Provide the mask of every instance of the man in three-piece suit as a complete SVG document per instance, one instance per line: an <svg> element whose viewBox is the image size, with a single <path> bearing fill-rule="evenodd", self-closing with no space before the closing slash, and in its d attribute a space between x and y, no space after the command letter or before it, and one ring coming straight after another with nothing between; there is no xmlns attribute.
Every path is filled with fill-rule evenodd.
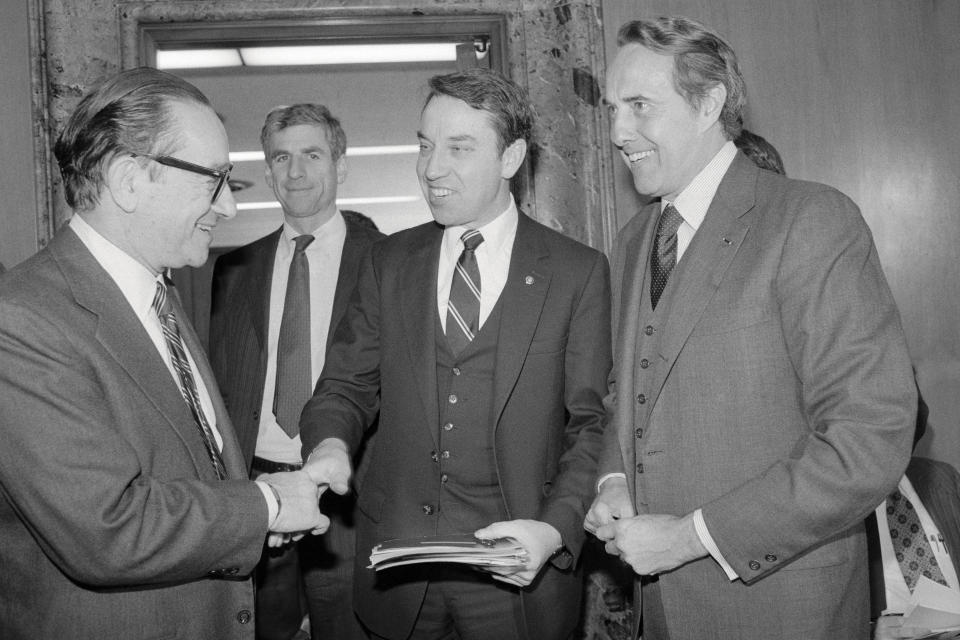
<svg viewBox="0 0 960 640"><path fill-rule="evenodd" d="M854 203L831 187L792 180L758 168L732 144L742 123L744 86L733 51L718 35L684 17L629 22L619 31L618 52L609 72L606 99L611 113L611 136L631 172L638 192L656 199L627 224L617 242L613 276L616 357L608 399L612 419L600 465L599 492L584 524L634 569L642 585L643 639L848 639L868 637L867 568L863 519L897 483L909 456L917 397L900 321L869 232Z"/></svg>
<svg viewBox="0 0 960 640"><path fill-rule="evenodd" d="M361 266L357 294L331 345L327 366L300 422L307 472L343 492L350 473L348 457L379 410L377 438L358 477L356 609L373 638L556 639L569 637L578 619L582 579L575 566L585 536L581 524L590 496L601 436L602 397L610 364L608 270L605 256L519 214L508 185L525 158L533 118L525 91L499 74L482 68L432 78L420 122L418 176L436 222L394 234L374 247L370 260ZM372 546L387 539L472 532L482 539L514 536L529 553L524 566L486 573L438 564L373 571L364 567Z"/></svg>
<svg viewBox="0 0 960 640"><path fill-rule="evenodd" d="M248 479L237 440L200 344L164 274L166 269L205 263L216 222L235 215L235 204L226 183L230 173L226 134L210 103L195 87L172 75L143 67L110 78L82 100L60 136L55 149L73 218L44 250L0 277L0 484L0 564L4 573L0 596L0 634L6 640L34 638L253 638L253 591L250 577L268 532L321 531L327 523L317 508L318 489L305 472L265 475L256 483Z"/></svg>
<svg viewBox="0 0 960 640"><path fill-rule="evenodd" d="M280 202L285 219L281 229L219 258L214 270L210 340L211 363L237 434L247 470L255 478L263 473L301 468L301 439L295 430L289 433L280 424L284 412L276 407L278 398L299 383L302 391L288 417L296 428L301 406L308 400L322 368L327 348L355 287L358 268L373 242L383 237L369 219L355 212L337 210L337 189L346 177L346 136L338 119L322 104L303 103L274 108L267 116L260 137L266 160L265 178ZM311 536L267 551L256 574L258 639L290 639L300 627L303 614L300 601L306 598L312 638L366 638L351 607L354 546L353 499L328 492L323 497L322 511L335 523L324 537ZM292 346L304 357L304 370L281 390L282 374L278 374L278 349L285 316L287 295L301 296L309 302L302 334L293 336ZM290 273L298 237L311 239L303 251L308 276L302 290L291 289Z"/></svg>

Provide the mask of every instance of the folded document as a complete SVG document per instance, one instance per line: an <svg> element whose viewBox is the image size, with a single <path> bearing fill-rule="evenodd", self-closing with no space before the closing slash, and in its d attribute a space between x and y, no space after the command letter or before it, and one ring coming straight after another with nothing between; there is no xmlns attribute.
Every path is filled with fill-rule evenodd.
<svg viewBox="0 0 960 640"><path fill-rule="evenodd" d="M482 567L521 567L527 562L527 551L513 538L502 538L490 540L481 540L470 534L449 536L431 536L388 540L377 545L372 549L369 568L379 570L397 566L431 562L451 562L467 564Z"/></svg>

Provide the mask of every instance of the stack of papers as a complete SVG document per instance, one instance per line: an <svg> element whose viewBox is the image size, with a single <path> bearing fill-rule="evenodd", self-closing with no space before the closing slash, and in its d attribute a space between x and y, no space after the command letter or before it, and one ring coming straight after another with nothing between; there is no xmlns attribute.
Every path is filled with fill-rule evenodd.
<svg viewBox="0 0 960 640"><path fill-rule="evenodd" d="M451 562L467 564L482 567L520 567L526 564L527 556L525 549L513 538L502 538L491 540L480 540L469 534L448 536L432 536L389 540L377 545L372 549L369 568L378 570L404 565L433 562Z"/></svg>
<svg viewBox="0 0 960 640"><path fill-rule="evenodd" d="M944 640L960 638L960 596L951 589L935 582L921 575L911 597L911 607L905 613L902 624L903 630L920 629L929 633L912 637L916 638Z"/></svg>

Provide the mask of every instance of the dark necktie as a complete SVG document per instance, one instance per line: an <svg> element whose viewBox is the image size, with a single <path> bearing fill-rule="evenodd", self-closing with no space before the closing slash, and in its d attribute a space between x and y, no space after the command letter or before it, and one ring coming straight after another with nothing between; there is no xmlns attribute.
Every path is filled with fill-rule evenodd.
<svg viewBox="0 0 960 640"><path fill-rule="evenodd" d="M481 292L481 279L474 250L484 241L480 231L470 229L461 236L464 247L455 267L447 307L446 333L449 344L455 354L459 354L474 338L479 328L479 319Z"/></svg>
<svg viewBox="0 0 960 640"><path fill-rule="evenodd" d="M947 582L939 566L924 532L918 515L912 503L896 489L887 499L886 510L891 539L896 556L908 587L912 593L921 575L946 586Z"/></svg>
<svg viewBox="0 0 960 640"><path fill-rule="evenodd" d="M672 204L668 204L664 209L659 220L656 235L656 246L651 255L651 307L655 309L668 280L669 276L677 261L677 231L683 222L683 218Z"/></svg>
<svg viewBox="0 0 960 640"><path fill-rule="evenodd" d="M196 425L202 437L209 458L219 479L224 479L226 475L224 465L211 428L202 408L196 384L188 360L176 317L167 296L166 285L159 281L152 306L159 319L167 348L178 379L180 391L192 414Z"/></svg>
<svg viewBox="0 0 960 640"><path fill-rule="evenodd" d="M277 371L273 410L279 425L291 439L299 433L299 420L302 409L312 393L311 372L309 264L304 251L315 238L311 235L302 235L295 238L295 249L290 265L277 349Z"/></svg>

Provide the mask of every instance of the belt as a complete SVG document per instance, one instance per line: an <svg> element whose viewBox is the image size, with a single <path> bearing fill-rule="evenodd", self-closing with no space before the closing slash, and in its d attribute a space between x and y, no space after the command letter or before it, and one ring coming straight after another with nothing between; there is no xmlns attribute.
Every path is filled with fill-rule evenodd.
<svg viewBox="0 0 960 640"><path fill-rule="evenodd" d="M273 461L254 456L252 463L252 469L257 472L262 473L273 473L295 471L302 469L302 463L286 463Z"/></svg>

